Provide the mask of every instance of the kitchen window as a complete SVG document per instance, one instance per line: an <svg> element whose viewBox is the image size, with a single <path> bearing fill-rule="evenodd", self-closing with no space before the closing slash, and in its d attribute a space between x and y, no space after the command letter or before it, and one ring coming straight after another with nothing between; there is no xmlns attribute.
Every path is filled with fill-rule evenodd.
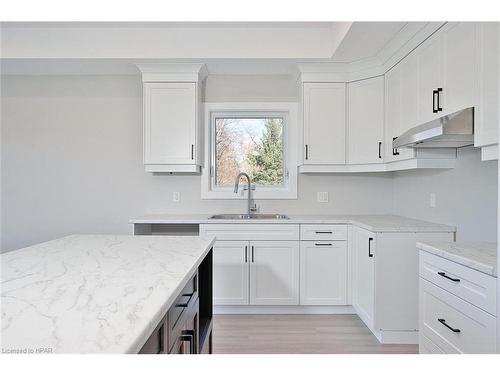
<svg viewBox="0 0 500 375"><path fill-rule="evenodd" d="M241 172L245 172L251 177L254 199L296 199L296 162L295 153L289 147L290 141L295 133L296 113L296 105L292 103L264 103L232 103L228 104L218 103L207 103L206 118L206 124L208 129L207 144L207 160L202 193L203 198L237 199L245 198L248 186L241 190L246 193L235 194L233 190L236 176ZM246 180L242 179L242 183L246 184Z"/></svg>

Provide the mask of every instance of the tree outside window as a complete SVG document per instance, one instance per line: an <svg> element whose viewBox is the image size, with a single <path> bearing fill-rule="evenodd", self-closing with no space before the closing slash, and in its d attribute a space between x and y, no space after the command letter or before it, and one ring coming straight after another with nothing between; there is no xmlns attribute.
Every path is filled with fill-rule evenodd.
<svg viewBox="0 0 500 375"><path fill-rule="evenodd" d="M284 119L280 117L262 117L255 118L231 117L215 117L215 186L222 186L233 185L235 178L239 172L245 172L249 174L254 184L265 186L275 186L284 184L284 158L283 135Z"/></svg>

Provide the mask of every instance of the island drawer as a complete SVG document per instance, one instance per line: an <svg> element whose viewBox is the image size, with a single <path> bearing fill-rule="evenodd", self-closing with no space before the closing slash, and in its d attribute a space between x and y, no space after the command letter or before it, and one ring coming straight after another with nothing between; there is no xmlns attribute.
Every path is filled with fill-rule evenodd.
<svg viewBox="0 0 500 375"><path fill-rule="evenodd" d="M420 251L419 270L420 276L425 279L491 314L496 316L496 278L473 269L461 265L449 260L424 251Z"/></svg>
<svg viewBox="0 0 500 375"><path fill-rule="evenodd" d="M198 296L198 276L196 273L188 282L179 295L167 313L169 345L169 351L174 342L172 342L172 338L177 336L182 329L183 318L183 314L190 309L193 304L196 303Z"/></svg>
<svg viewBox="0 0 500 375"><path fill-rule="evenodd" d="M245 240L281 240L288 241L299 240L299 224L266 224L250 223L248 224L204 224L200 225L200 236L215 236L217 240L226 240L230 241Z"/></svg>
<svg viewBox="0 0 500 375"><path fill-rule="evenodd" d="M496 342L496 321L495 317L457 297L424 279L420 278L420 334L426 337L446 353L494 353Z"/></svg>
<svg viewBox="0 0 500 375"><path fill-rule="evenodd" d="M163 318L148 339L139 352L139 354L162 354L166 353L165 343L166 341L166 320L167 319Z"/></svg>
<svg viewBox="0 0 500 375"><path fill-rule="evenodd" d="M324 240L347 240L347 225L331 224L308 224L306 225L300 225L300 239L303 240L319 241Z"/></svg>

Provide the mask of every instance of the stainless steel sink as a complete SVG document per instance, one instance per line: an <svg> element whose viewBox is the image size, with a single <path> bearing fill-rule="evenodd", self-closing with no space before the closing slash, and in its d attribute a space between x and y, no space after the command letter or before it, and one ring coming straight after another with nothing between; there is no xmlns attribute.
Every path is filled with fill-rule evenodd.
<svg viewBox="0 0 500 375"><path fill-rule="evenodd" d="M234 220L249 220L268 219L285 220L290 218L286 215L280 214L253 214L249 215L245 214L217 214L219 215L214 215L209 218L210 219Z"/></svg>

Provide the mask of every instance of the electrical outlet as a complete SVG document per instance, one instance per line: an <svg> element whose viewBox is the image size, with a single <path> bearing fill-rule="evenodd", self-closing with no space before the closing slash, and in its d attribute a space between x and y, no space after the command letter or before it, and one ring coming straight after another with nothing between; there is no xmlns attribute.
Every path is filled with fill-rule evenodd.
<svg viewBox="0 0 500 375"><path fill-rule="evenodd" d="M329 199L329 197L328 192L317 192L317 202L324 203L328 203Z"/></svg>
<svg viewBox="0 0 500 375"><path fill-rule="evenodd" d="M431 208L435 208L436 206L436 194L434 193L430 193L430 195L429 204Z"/></svg>
<svg viewBox="0 0 500 375"><path fill-rule="evenodd" d="M172 201L177 203L180 202L180 192L173 192Z"/></svg>

